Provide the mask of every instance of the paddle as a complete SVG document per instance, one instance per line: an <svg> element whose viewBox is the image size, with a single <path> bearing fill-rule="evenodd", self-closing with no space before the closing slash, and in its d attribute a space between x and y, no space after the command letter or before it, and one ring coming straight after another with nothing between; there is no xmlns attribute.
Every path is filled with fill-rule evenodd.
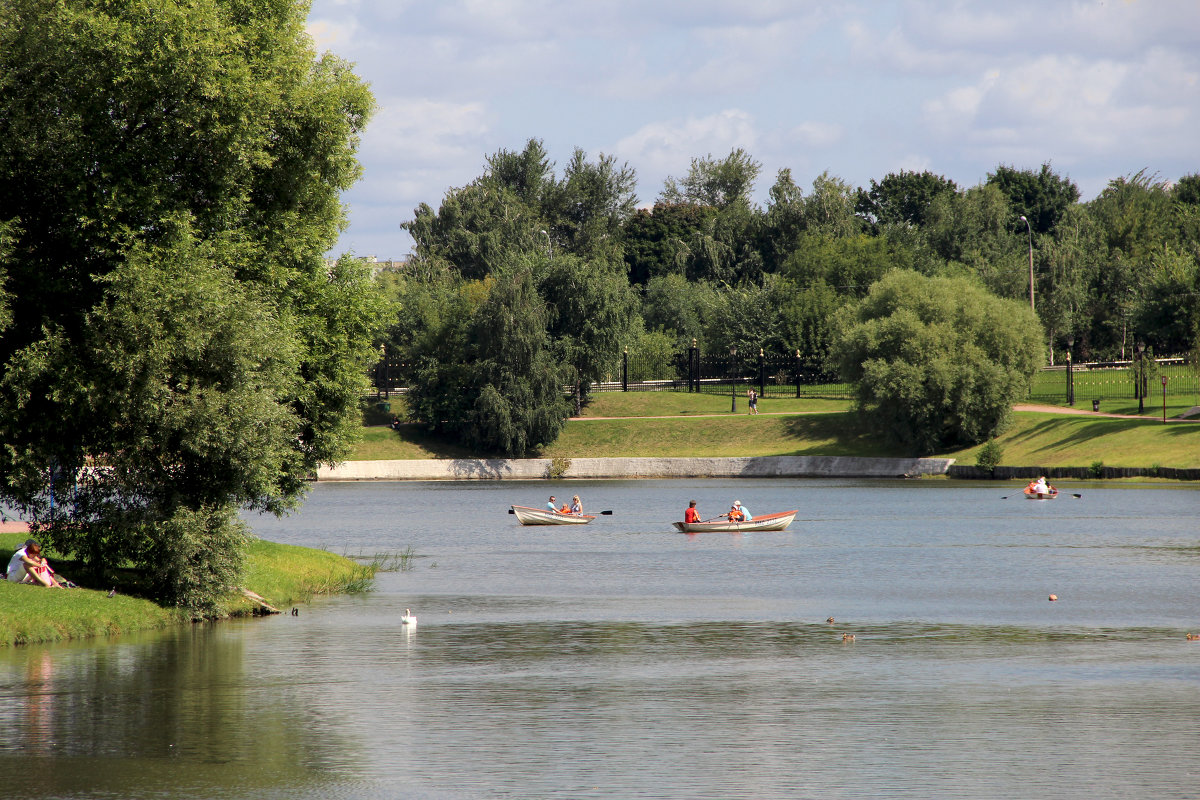
<svg viewBox="0 0 1200 800"><path fill-rule="evenodd" d="M606 511L597 512L597 515L606 515L610 516L614 514L612 510L604 510ZM515 512L511 507L507 513L511 514L515 514ZM554 512L557 513L563 513L561 512Z"/></svg>

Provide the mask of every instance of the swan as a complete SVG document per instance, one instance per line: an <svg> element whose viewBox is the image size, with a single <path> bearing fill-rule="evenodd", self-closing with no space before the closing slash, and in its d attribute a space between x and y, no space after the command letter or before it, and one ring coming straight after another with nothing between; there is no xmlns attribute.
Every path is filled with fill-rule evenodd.
<svg viewBox="0 0 1200 800"><path fill-rule="evenodd" d="M406 608L405 614L401 618L401 623L405 625L417 625L417 618L412 614L410 609Z"/></svg>

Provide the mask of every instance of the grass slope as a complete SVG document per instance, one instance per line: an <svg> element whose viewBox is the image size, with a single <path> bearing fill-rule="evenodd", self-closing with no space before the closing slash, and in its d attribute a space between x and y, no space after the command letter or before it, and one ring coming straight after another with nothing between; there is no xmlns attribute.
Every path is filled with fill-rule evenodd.
<svg viewBox="0 0 1200 800"><path fill-rule="evenodd" d="M177 609L161 607L153 602L118 591L112 598L107 595L110 588L57 590L0 581L0 646L30 643L40 643L156 629L189 621L189 616ZM329 552L257 540L250 545L243 587L265 598L277 609L310 600L314 595L365 590L376 570ZM258 612L260 605L237 592L226 599L225 612L233 617ZM0 558L5 568L12 554L29 536L24 533L0 533ZM48 552L50 563L64 576L75 578L70 562L61 561Z"/></svg>
<svg viewBox="0 0 1200 800"><path fill-rule="evenodd" d="M738 398L738 415L730 413L731 397L671 392L599 394L585 411L582 419L569 421L559 439L537 455L544 457L617 457L819 455L900 457L914 454L897 451L860 432L848 411L849 401L778 399L760 399L758 416L747 416L744 396ZM1003 466L1090 466L1098 461L1110 466L1200 468L1200 423L1169 419L1192 406L1181 403L1169 406L1167 424L1149 407L1144 419L1024 412L1015 413L1013 426L997 439L1003 450ZM454 445L445 445L416 426L404 426L399 433L384 426L386 419L366 413L364 439L351 458L356 460L478 457ZM962 464L974 464L978 446L934 454L956 458ZM1124 404L1109 403L1111 413L1137 413L1136 401ZM402 402L393 399L393 409L402 413Z"/></svg>

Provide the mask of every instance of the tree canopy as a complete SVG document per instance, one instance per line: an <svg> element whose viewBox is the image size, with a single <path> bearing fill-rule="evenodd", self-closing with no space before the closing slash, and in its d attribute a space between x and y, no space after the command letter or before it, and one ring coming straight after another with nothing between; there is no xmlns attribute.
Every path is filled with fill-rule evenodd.
<svg viewBox="0 0 1200 800"><path fill-rule="evenodd" d="M980 443L1000 432L1010 416L1013 403L1026 395L1034 372L1044 361L1043 335L1031 309L1017 301L999 299L968 278L926 277L910 271L897 270L883 277L859 303L843 309L830 354L844 379L854 384L856 409L864 425L891 442L925 455L949 447Z"/></svg>
<svg viewBox="0 0 1200 800"><path fill-rule="evenodd" d="M345 221L339 196L360 174L353 152L374 101L348 64L331 55L317 56L307 35L303 5L222 0L123 0L102 4L73 0L5 0L0 5L0 221L7 221L3 261L13 317L0 339L0 495L30 514L59 550L82 557L96 574L127 560L149 569L158 597L201 611L211 610L222 592L236 582L245 533L235 514L239 507L281 513L294 506L316 466L345 457L383 308L360 261L346 258L330 268L323 258Z"/></svg>

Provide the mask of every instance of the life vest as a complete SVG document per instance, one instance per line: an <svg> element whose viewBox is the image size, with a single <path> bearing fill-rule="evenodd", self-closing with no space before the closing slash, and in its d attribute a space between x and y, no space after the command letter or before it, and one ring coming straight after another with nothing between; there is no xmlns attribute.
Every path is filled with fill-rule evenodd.
<svg viewBox="0 0 1200 800"><path fill-rule="evenodd" d="M694 523L700 521L700 516L695 508L689 507L685 513L685 523Z"/></svg>
<svg viewBox="0 0 1200 800"><path fill-rule="evenodd" d="M736 507L732 507L728 515L731 522L741 522L744 518L744 514Z"/></svg>
<svg viewBox="0 0 1200 800"><path fill-rule="evenodd" d="M569 505L564 504L561 508L559 512L565 514L570 513L570 509Z"/></svg>

